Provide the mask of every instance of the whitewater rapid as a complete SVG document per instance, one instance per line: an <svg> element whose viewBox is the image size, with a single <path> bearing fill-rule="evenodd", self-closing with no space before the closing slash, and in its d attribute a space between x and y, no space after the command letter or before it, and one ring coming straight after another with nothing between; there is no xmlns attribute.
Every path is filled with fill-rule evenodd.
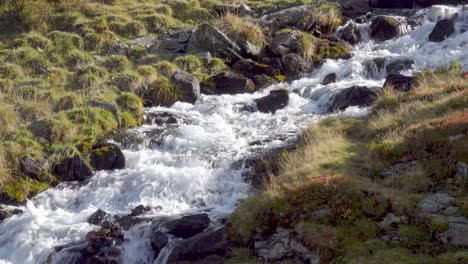
<svg viewBox="0 0 468 264"><path fill-rule="evenodd" d="M422 25L415 28L408 28L408 33L401 38L380 43L375 43L369 39L369 22L358 24L364 40L353 48L353 57L348 60L327 60L320 68L296 81L274 85L263 91L252 94L226 95L217 96L203 95L194 105L179 102L169 108L157 107L145 109L147 117L168 113L178 121L173 124L148 123L138 128L129 131L130 135L144 139L137 144L122 146L126 161L126 168L121 170L96 172L92 178L82 184L63 183L38 195L19 208L25 212L5 220L0 226L0 263L26 264L31 263L44 263L55 247L85 240L86 233L99 227L87 223L87 218L99 208L111 214L127 214L138 205L149 206L154 209L144 216L149 219L159 216L177 216L183 214L206 212L215 223L229 215L241 200L252 192L250 185L244 181L244 173L249 169L233 165L271 149L283 147L294 141L304 128L328 115L323 113L334 94L341 90L355 85L373 87L382 87L386 74L385 70L366 68L366 61L378 58L409 58L414 60L414 65L403 73L411 74L423 67L447 66L451 61L459 61L464 69L468 69L468 32L463 32L463 7L434 6L417 12L423 19ZM126 239L121 247L124 253L124 263L160 263L164 261L161 257L155 260L148 240L150 221L136 226L125 232ZM255 99L268 95L269 91L286 87L290 92L290 101L287 107L272 114L243 111L245 105L252 105ZM456 24L456 35L440 43L429 43L427 38L439 18L451 16L456 13L460 14ZM352 116L364 116L369 112L367 108L351 107L335 115ZM337 83L326 85L319 84L328 73L337 73ZM60 256L56 256L51 262L62 263Z"/></svg>

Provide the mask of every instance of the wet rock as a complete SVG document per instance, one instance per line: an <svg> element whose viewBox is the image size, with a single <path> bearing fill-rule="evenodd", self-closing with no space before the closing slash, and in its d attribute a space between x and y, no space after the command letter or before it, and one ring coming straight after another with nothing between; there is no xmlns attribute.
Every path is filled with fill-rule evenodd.
<svg viewBox="0 0 468 264"><path fill-rule="evenodd" d="M402 21L394 17L388 16L377 16L372 19L371 26L371 37L377 41L384 41L400 37L405 33L406 33L404 29L405 25Z"/></svg>
<svg viewBox="0 0 468 264"><path fill-rule="evenodd" d="M221 73L214 76L213 80L215 84L216 94L229 94L250 93L255 90L255 85L252 80L248 78L238 74L229 72L225 73Z"/></svg>
<svg viewBox="0 0 468 264"><path fill-rule="evenodd" d="M455 200L455 198L446 193L435 193L437 194L430 195L425 198L421 201L419 202L418 206L419 210L423 213L435 213L440 211L450 206L453 201Z"/></svg>
<svg viewBox="0 0 468 264"><path fill-rule="evenodd" d="M406 76L399 74L392 74L388 75L384 84L384 87L392 87L396 90L400 91L405 92L412 90L417 84L417 79L416 77Z"/></svg>
<svg viewBox="0 0 468 264"><path fill-rule="evenodd" d="M108 222L104 222L103 227L97 230L89 232L86 236L87 245L84 254L85 259L89 259L93 261L89 262L85 263L120 263L121 253L115 246L119 245L124 241L124 236L122 230L118 225Z"/></svg>
<svg viewBox="0 0 468 264"><path fill-rule="evenodd" d="M118 143L123 147L121 148L130 149L134 149L136 148L144 142L144 136L140 134L135 131L132 131L124 129L120 129L114 131L109 134L108 138Z"/></svg>
<svg viewBox="0 0 468 264"><path fill-rule="evenodd" d="M121 117L119 109L116 103L114 102L104 102L92 100L91 100L87 102L87 104L88 106L93 107L100 108L111 112L114 116L118 122L119 126L121 126L122 120L121 122Z"/></svg>
<svg viewBox="0 0 468 264"><path fill-rule="evenodd" d="M169 112L150 112L145 114L145 124L149 124L150 125L155 124L159 126L176 124L179 122L178 121L175 115Z"/></svg>
<svg viewBox="0 0 468 264"><path fill-rule="evenodd" d="M146 212L151 211L151 207L142 205L140 205L131 210L131 214L129 215L134 216L138 216L144 214Z"/></svg>
<svg viewBox="0 0 468 264"><path fill-rule="evenodd" d="M380 176L384 178L397 176L405 174L409 172L410 172L416 168L417 162L415 161L410 161L408 162L404 162L396 164L381 173Z"/></svg>
<svg viewBox="0 0 468 264"><path fill-rule="evenodd" d="M298 78L305 72L306 72L310 70L312 65L307 61L300 55L296 53L291 53L284 55L281 59L281 61L284 69L284 73L289 80L292 80Z"/></svg>
<svg viewBox="0 0 468 264"><path fill-rule="evenodd" d="M287 106L289 102L289 92L286 90L281 89L279 90L275 90L270 92L270 94L264 97L255 100L255 102L259 111L265 113L273 113L273 115L276 111L281 109Z"/></svg>
<svg viewBox="0 0 468 264"><path fill-rule="evenodd" d="M211 25L207 24L201 24L196 28L191 37L188 43L187 48L187 52L191 53L204 52L208 51L214 56L226 59L230 61L234 61L242 57L238 54L241 52L241 48L238 45L219 29Z"/></svg>
<svg viewBox="0 0 468 264"><path fill-rule="evenodd" d="M168 243L168 238L166 235L159 231L155 232L150 236L150 243L154 253L157 257L162 250Z"/></svg>
<svg viewBox="0 0 468 264"><path fill-rule="evenodd" d="M83 181L87 179L93 175L91 169L85 161L77 154L73 155L75 156L65 158L57 164L52 167L52 173L58 176L65 181Z"/></svg>
<svg viewBox="0 0 468 264"><path fill-rule="evenodd" d="M44 170L47 163L46 160L38 160L34 159L29 156L28 156L21 158L19 162L20 169L23 174L34 179L39 179Z"/></svg>
<svg viewBox="0 0 468 264"><path fill-rule="evenodd" d="M233 64L232 68L236 73L241 74L249 78L253 78L256 76L260 75L273 76L278 75L281 73L279 71L267 65L263 64L257 63L249 59L245 59L243 60L239 60Z"/></svg>
<svg viewBox="0 0 468 264"><path fill-rule="evenodd" d="M19 214L23 212L22 210L18 209L11 209L0 207L0 223L6 219L11 217L11 216Z"/></svg>
<svg viewBox="0 0 468 264"><path fill-rule="evenodd" d="M451 19L444 19L437 22L433 30L430 34L428 38L429 41L434 42L442 42L455 32L454 21Z"/></svg>
<svg viewBox="0 0 468 264"><path fill-rule="evenodd" d="M178 87L179 87L180 91L179 101L187 102L193 104L199 99L200 95L200 83L198 79L194 76L184 71L178 70L173 74L172 79L173 83Z"/></svg>
<svg viewBox="0 0 468 264"><path fill-rule="evenodd" d="M90 160L91 166L97 170L106 170L123 169L125 166L125 157L120 149L117 145L110 143L102 142L104 143L99 143L93 146L93 149L90 155Z"/></svg>
<svg viewBox="0 0 468 264"><path fill-rule="evenodd" d="M468 224L453 223L449 223L449 225L448 230L439 235L443 243L454 245L454 246L468 248Z"/></svg>
<svg viewBox="0 0 468 264"><path fill-rule="evenodd" d="M220 263L218 261L226 255L227 251L227 242L224 228L213 228L183 241L175 246L168 259L168 264L185 262L196 263ZM216 262L202 262L202 260L216 260Z"/></svg>
<svg viewBox="0 0 468 264"><path fill-rule="evenodd" d="M343 29L342 33L341 38L346 41L353 45L354 45L358 44L361 40L361 34L358 26L354 23L350 23Z"/></svg>
<svg viewBox="0 0 468 264"><path fill-rule="evenodd" d="M411 69L414 63L414 60L410 58L393 58L388 61L385 69L386 69L387 74L398 74L402 71L406 70Z"/></svg>
<svg viewBox="0 0 468 264"><path fill-rule="evenodd" d="M100 209L99 209L89 217L87 221L88 221L88 223L95 225L99 225L105 221L107 221L110 219L110 215L106 212Z"/></svg>
<svg viewBox="0 0 468 264"><path fill-rule="evenodd" d="M322 81L322 82L323 85L327 85L333 83L335 83L337 79L337 77L336 73L329 73L331 74L327 74Z"/></svg>
<svg viewBox="0 0 468 264"><path fill-rule="evenodd" d="M248 5L244 4L237 4L239 5L233 4L219 4L215 6L214 5L213 9L216 13L223 16L229 13L234 14L241 17L247 16L251 16L255 13L254 12Z"/></svg>
<svg viewBox="0 0 468 264"><path fill-rule="evenodd" d="M259 91L269 87L278 83L279 83L278 81L268 76L264 75L256 75L258 76L254 76L252 79L256 87L256 90Z"/></svg>
<svg viewBox="0 0 468 264"><path fill-rule="evenodd" d="M357 86L352 86L354 87L347 88L337 93L332 99L330 105L326 111L331 112L343 110L350 106L358 106L362 107L369 106L375 101L377 97L377 93L367 87Z"/></svg>
<svg viewBox="0 0 468 264"><path fill-rule="evenodd" d="M272 53L278 56L282 56L291 53L296 53L302 51L302 41L301 43L302 36L301 32L296 30L285 32L276 35L273 39L271 44L270 49Z"/></svg>
<svg viewBox="0 0 468 264"><path fill-rule="evenodd" d="M304 25L304 18L308 16L309 8L305 6L298 6L286 9L264 16L259 24L265 25L269 25L272 29L273 32L283 28L296 27L300 27Z"/></svg>
<svg viewBox="0 0 468 264"><path fill-rule="evenodd" d="M270 263L287 259L296 259L302 262L301 263L320 264L320 257L315 253L308 250L295 236L293 232L288 230L282 229L278 229L276 233L272 236L266 240L260 241L255 241L254 246L256 254L258 257L267 263Z"/></svg>
<svg viewBox="0 0 468 264"><path fill-rule="evenodd" d="M188 238L193 236L203 231L208 227L210 223L210 219L207 214L199 214L195 215L190 215L182 217L182 218L170 221L165 227L168 229L168 233L181 238Z"/></svg>

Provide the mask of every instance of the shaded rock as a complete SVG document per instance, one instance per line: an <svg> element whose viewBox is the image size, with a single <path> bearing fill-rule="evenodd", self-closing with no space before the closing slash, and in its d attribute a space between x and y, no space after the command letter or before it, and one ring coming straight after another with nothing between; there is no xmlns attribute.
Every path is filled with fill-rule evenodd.
<svg viewBox="0 0 468 264"><path fill-rule="evenodd" d="M52 130L54 125L52 121L50 120L34 120L28 127L28 129L32 132L33 136L41 140L43 140L49 142L53 141L53 134Z"/></svg>
<svg viewBox="0 0 468 264"><path fill-rule="evenodd" d="M257 60L259 55L261 54L262 48L246 40L240 39L238 41L237 39L237 44L240 46L241 50L241 55L246 58L249 58Z"/></svg>
<svg viewBox="0 0 468 264"><path fill-rule="evenodd" d="M281 73L279 71L267 65L263 64L257 63L249 59L242 59L244 60L239 60L233 64L232 68L235 72L243 75L249 78L254 78L255 76L262 75L273 76L278 75Z"/></svg>
<svg viewBox="0 0 468 264"><path fill-rule="evenodd" d="M329 73L331 74L327 74L322 81L323 86L324 85L327 85L331 83L335 83L337 79L337 77L336 73Z"/></svg>
<svg viewBox="0 0 468 264"><path fill-rule="evenodd" d="M388 75L384 84L384 87L392 87L396 90L400 91L405 92L412 90L417 84L417 78L415 77L406 76L399 74L392 74Z"/></svg>
<svg viewBox="0 0 468 264"><path fill-rule="evenodd" d="M106 170L123 169L125 166L125 157L120 149L117 145L110 143L99 143L94 146L92 151L90 155L90 160L91 166L97 170Z"/></svg>
<svg viewBox="0 0 468 264"><path fill-rule="evenodd" d="M270 92L270 94L264 97L255 100L255 102L259 111L265 113L273 113L273 114L278 110L283 108L287 106L289 102L289 92L286 90L280 89L282 90L275 90Z"/></svg>
<svg viewBox="0 0 468 264"><path fill-rule="evenodd" d="M388 16L377 16L372 19L371 26L371 37L378 41L382 41L389 40L395 38L401 37L402 35L406 33L405 24L404 22L394 17Z"/></svg>
<svg viewBox="0 0 468 264"><path fill-rule="evenodd" d="M178 121L176 117L173 113L169 112L149 112L145 114L145 124L149 124L150 125L155 124L159 126L175 124L178 124Z"/></svg>
<svg viewBox="0 0 468 264"><path fill-rule="evenodd" d="M403 58L397 57L399 58L391 58L387 63L385 68L388 75L389 74L398 74L402 71L406 70L411 69L414 63L414 60L410 58Z"/></svg>
<svg viewBox="0 0 468 264"><path fill-rule="evenodd" d="M411 161L407 162L404 162L396 164L381 173L380 176L384 178L397 176L405 174L415 169L417 164L417 162L415 161Z"/></svg>
<svg viewBox="0 0 468 264"><path fill-rule="evenodd" d="M271 52L276 55L279 56L285 55L289 53L296 53L302 51L302 41L301 43L302 36L301 32L296 30L285 32L276 35L273 39L270 48Z"/></svg>
<svg viewBox="0 0 468 264"><path fill-rule="evenodd" d="M122 229L127 230L128 230L132 227L145 221L145 219L134 216L130 214L128 215L120 215L114 216L115 223L119 225Z"/></svg>
<svg viewBox="0 0 468 264"><path fill-rule="evenodd" d="M284 68L281 61L281 58L275 57L269 57L265 58L262 58L260 61L260 63L267 65L271 67L276 70L278 70L280 73L284 73Z"/></svg>
<svg viewBox="0 0 468 264"><path fill-rule="evenodd" d="M88 221L88 223L95 225L99 225L105 221L108 221L110 217L110 215L106 212L100 209L99 209L89 217L87 221Z"/></svg>
<svg viewBox="0 0 468 264"><path fill-rule="evenodd" d="M354 23L350 23L344 28L341 34L341 38L346 41L353 45L354 45L358 44L361 40L361 34L358 26Z"/></svg>
<svg viewBox="0 0 468 264"><path fill-rule="evenodd" d="M304 6L299 6L293 7L276 12L262 17L260 24L265 26L267 25L271 28L273 32L284 28L295 27L299 27L304 26L304 18L307 17L309 10L308 6L302 5Z"/></svg>
<svg viewBox="0 0 468 264"><path fill-rule="evenodd" d="M65 181L83 181L87 179L93 175L91 169L85 161L76 153L73 157L69 157L65 158L60 162L58 164L54 165L52 169L52 173L58 176Z"/></svg>
<svg viewBox="0 0 468 264"><path fill-rule="evenodd" d="M140 205L131 210L131 214L129 215L134 216L138 216L144 214L146 212L151 211L151 207L142 205Z"/></svg>
<svg viewBox="0 0 468 264"><path fill-rule="evenodd" d="M348 14L350 11L356 15L365 14L371 10L371 6L369 5L369 1L357 0L348 0L343 3L343 6L346 12L347 10Z"/></svg>
<svg viewBox="0 0 468 264"><path fill-rule="evenodd" d="M184 238L188 238L193 236L203 231L208 227L210 223L210 219L207 214L198 214L196 215L190 215L182 217L182 218L170 221L165 227L168 229L168 233L178 237Z"/></svg>
<svg viewBox="0 0 468 264"><path fill-rule="evenodd" d="M407 0L370 0L369 2L371 7L378 8L388 8L399 9L412 8L413 6L413 1Z"/></svg>
<svg viewBox="0 0 468 264"><path fill-rule="evenodd" d="M28 156L20 159L19 164L21 172L25 175L34 179L39 179L47 163L46 160L36 160Z"/></svg>
<svg viewBox="0 0 468 264"><path fill-rule="evenodd" d="M281 59L281 61L284 69L284 73L290 80L298 78L301 74L310 70L311 68L311 64L304 59L303 57L296 53L291 53L284 55Z"/></svg>
<svg viewBox="0 0 468 264"><path fill-rule="evenodd" d="M168 238L166 235L159 231L155 232L150 236L150 243L153 250L155 254L157 257L162 250L168 243Z"/></svg>
<svg viewBox="0 0 468 264"><path fill-rule="evenodd" d="M256 87L257 92L258 91L269 87L273 85L278 83L278 81L268 76L261 74L263 75L257 75L252 78L253 81Z"/></svg>
<svg viewBox="0 0 468 264"><path fill-rule="evenodd" d="M209 260L213 261L213 257L216 256L224 257L227 252L227 243L224 226L223 228L216 228L210 229L204 232L183 241L179 244L175 246L168 259L168 263L180 263L186 261L186 262L195 263L202 260L210 256ZM199 263L220 263L218 262L198 262ZM214 258L214 260L219 261L219 258Z"/></svg>
<svg viewBox="0 0 468 264"><path fill-rule="evenodd" d="M234 61L242 57L238 54L241 52L241 48L225 34L220 30L212 25L206 24L200 24L195 30L192 35L188 43L187 48L187 52L192 53L209 51L213 55L216 57L224 58L231 61Z"/></svg>
<svg viewBox="0 0 468 264"><path fill-rule="evenodd" d="M434 42L442 42L455 32L454 21L451 19L444 19L437 22L433 30L430 34L428 38L429 41Z"/></svg>
<svg viewBox="0 0 468 264"><path fill-rule="evenodd" d="M330 105L326 111L330 112L343 110L350 106L361 106L359 107L369 106L376 100L377 96L376 92L366 87L358 86L352 86L354 87L347 88L337 93L332 99Z"/></svg>
<svg viewBox="0 0 468 264"><path fill-rule="evenodd" d="M435 213L446 208L447 207L451 205L451 204L455 199L455 198L446 193L435 193L437 194L430 195L428 196L418 203L418 207L421 212L424 213Z"/></svg>
<svg viewBox="0 0 468 264"><path fill-rule="evenodd" d="M112 112L118 122L119 126L121 126L122 121L119 109L116 103L114 102L104 102L92 100L91 100L87 102L87 105L91 107L101 108L108 111Z"/></svg>
<svg viewBox="0 0 468 264"><path fill-rule="evenodd" d="M221 73L214 76L213 80L215 84L215 94L229 94L250 93L255 90L255 85L252 80L248 78L238 74L229 72L225 73Z"/></svg>
<svg viewBox="0 0 468 264"><path fill-rule="evenodd" d="M241 17L247 16L251 16L255 13L254 12L248 5L244 4L237 4L239 5L233 4L219 4L215 6L214 5L213 10L220 15L225 15L229 13L234 14Z"/></svg>
<svg viewBox="0 0 468 264"><path fill-rule="evenodd" d="M467 248L468 248L468 224L453 223L449 223L449 225L448 230L439 235L443 243L450 244L456 246Z"/></svg>
<svg viewBox="0 0 468 264"><path fill-rule="evenodd" d="M198 79L194 76L184 71L178 70L173 74L172 79L173 83L180 89L180 93L179 100L185 102L192 103L192 104L196 102L200 96L200 83Z"/></svg>

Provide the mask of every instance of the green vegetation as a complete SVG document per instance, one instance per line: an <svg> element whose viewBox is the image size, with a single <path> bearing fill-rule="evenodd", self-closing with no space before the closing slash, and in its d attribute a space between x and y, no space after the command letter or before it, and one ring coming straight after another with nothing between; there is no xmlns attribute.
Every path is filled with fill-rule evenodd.
<svg viewBox="0 0 468 264"><path fill-rule="evenodd" d="M452 142L449 137L467 133L468 80L462 78L459 70L446 70L442 73L427 73L419 77L419 86L408 93L400 93L388 87L369 116L363 119L349 118L332 118L326 119L306 130L295 151L283 153L280 157L279 176L271 177L260 193L241 202L240 206L230 217L230 235L232 242L240 248L247 247L251 243L255 233L271 234L279 227L295 230L305 246L318 253L325 262L338 263L458 263L459 259L467 258L467 253L441 243L434 237L448 229L447 222L439 218L420 219L417 215L416 203L429 192L439 191L451 193L457 200L460 207L466 209L466 180L456 179L456 163L468 159L468 139L462 136ZM379 174L396 163L415 160L417 165L403 175L383 177ZM407 219L405 224L385 229L377 225L388 212ZM397 243L389 243L381 239L381 235L388 231L397 234L402 240ZM325 208L330 210L330 214L323 218L315 218L312 213Z"/></svg>

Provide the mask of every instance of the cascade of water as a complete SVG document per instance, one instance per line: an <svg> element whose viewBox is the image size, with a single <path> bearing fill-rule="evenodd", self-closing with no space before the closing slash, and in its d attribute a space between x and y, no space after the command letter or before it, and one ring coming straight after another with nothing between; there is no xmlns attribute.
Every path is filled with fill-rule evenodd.
<svg viewBox="0 0 468 264"><path fill-rule="evenodd" d="M283 83L253 94L211 96L205 95L195 104L177 103L170 108L159 107L146 109L147 119L165 113L175 118L176 122L169 125L151 122L128 132L143 139L140 143L122 144L127 164L124 170L99 172L81 186L62 184L38 195L21 208L25 212L4 221L0 226L0 263L44 263L53 249L58 246L82 241L88 232L98 227L87 223L87 218L99 208L111 214L127 214L136 206L142 204L156 209L144 216L150 219L159 216L171 216L201 212L207 212L214 223L232 212L240 199L247 197L250 191L249 185L242 180L246 169L241 166L232 166L237 162L259 154L267 150L284 146L295 139L302 129L328 115L323 112L333 95L342 89L356 85L381 88L391 62L400 57L411 61L410 66L404 69L409 75L422 67L446 66L450 61L460 61L464 68L468 68L468 32L462 32L463 19L456 20L456 35L440 43L427 42L427 37L433 28L437 19L462 12L462 7L450 7L438 6L418 11L417 15L425 18L424 23L400 38L382 43L374 43L369 36L369 23L358 24L364 40L354 47L352 59L346 60L328 60L319 68L307 76L288 84ZM155 258L150 248L148 231L154 223L147 221L125 232L126 240L122 246L125 263L151 263ZM273 114L241 111L242 107L278 88L286 88L291 91L289 106ZM338 115L362 116L368 113L367 108L350 107ZM172 241L153 263L165 263L172 247L177 241ZM56 254L50 261L57 263L70 262L71 255ZM320 84L328 73L336 73L338 82L326 85Z"/></svg>

